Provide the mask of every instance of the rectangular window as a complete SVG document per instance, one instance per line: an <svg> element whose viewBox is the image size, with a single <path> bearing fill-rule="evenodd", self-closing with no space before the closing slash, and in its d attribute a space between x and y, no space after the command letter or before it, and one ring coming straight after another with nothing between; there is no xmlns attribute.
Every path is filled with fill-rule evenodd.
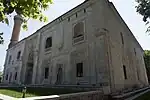
<svg viewBox="0 0 150 100"><path fill-rule="evenodd" d="M83 77L83 63L77 63L76 66L76 76L79 77Z"/></svg>
<svg viewBox="0 0 150 100"><path fill-rule="evenodd" d="M10 64L11 60L11 54L9 57L8 64Z"/></svg>
<svg viewBox="0 0 150 100"><path fill-rule="evenodd" d="M20 58L21 52L20 50L17 54L17 60L21 59Z"/></svg>
<svg viewBox="0 0 150 100"><path fill-rule="evenodd" d="M48 79L49 73L49 68L45 68L45 79Z"/></svg>
<svg viewBox="0 0 150 100"><path fill-rule="evenodd" d="M122 44L124 44L124 40L122 32L121 34L120 32Z"/></svg>
<svg viewBox="0 0 150 100"><path fill-rule="evenodd" d="M126 80L127 78L127 76L126 67L127 66L123 65L124 77Z"/></svg>
<svg viewBox="0 0 150 100"><path fill-rule="evenodd" d="M8 80L8 73L6 76L6 80Z"/></svg>
<svg viewBox="0 0 150 100"><path fill-rule="evenodd" d="M17 80L17 71L15 74L15 80Z"/></svg>
<svg viewBox="0 0 150 100"><path fill-rule="evenodd" d="M134 47L134 52L136 56L136 49Z"/></svg>
<svg viewBox="0 0 150 100"><path fill-rule="evenodd" d="M46 40L45 49L52 47L52 37L48 37Z"/></svg>

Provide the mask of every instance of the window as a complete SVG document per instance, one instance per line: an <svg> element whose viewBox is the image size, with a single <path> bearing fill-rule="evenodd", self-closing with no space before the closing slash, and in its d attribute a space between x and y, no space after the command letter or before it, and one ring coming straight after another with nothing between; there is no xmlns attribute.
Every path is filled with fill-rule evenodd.
<svg viewBox="0 0 150 100"><path fill-rule="evenodd" d="M76 66L76 76L79 77L83 77L83 63L77 63Z"/></svg>
<svg viewBox="0 0 150 100"><path fill-rule="evenodd" d="M9 57L8 64L10 64L11 60L12 56L11 58L11 54Z"/></svg>
<svg viewBox="0 0 150 100"><path fill-rule="evenodd" d="M8 80L8 73L6 76L6 80Z"/></svg>
<svg viewBox="0 0 150 100"><path fill-rule="evenodd" d="M20 50L17 54L17 60L21 59L20 58L21 52Z"/></svg>
<svg viewBox="0 0 150 100"><path fill-rule="evenodd" d="M136 56L136 49L134 47L134 52Z"/></svg>
<svg viewBox="0 0 150 100"><path fill-rule="evenodd" d="M49 68L45 68L45 79L48 79L49 73Z"/></svg>
<svg viewBox="0 0 150 100"><path fill-rule="evenodd" d="M120 33L121 37L122 44L124 44L124 41L122 32Z"/></svg>
<svg viewBox="0 0 150 100"><path fill-rule="evenodd" d="M17 80L17 71L15 74L15 80Z"/></svg>
<svg viewBox="0 0 150 100"><path fill-rule="evenodd" d="M84 23L82 22L77 23L74 27L74 37L72 38L76 38L82 36L83 36L84 32Z"/></svg>
<svg viewBox="0 0 150 100"><path fill-rule="evenodd" d="M123 65L124 77L126 80L127 78L126 67L127 66Z"/></svg>
<svg viewBox="0 0 150 100"><path fill-rule="evenodd" d="M46 42L45 49L52 47L52 37L50 37L46 39Z"/></svg>

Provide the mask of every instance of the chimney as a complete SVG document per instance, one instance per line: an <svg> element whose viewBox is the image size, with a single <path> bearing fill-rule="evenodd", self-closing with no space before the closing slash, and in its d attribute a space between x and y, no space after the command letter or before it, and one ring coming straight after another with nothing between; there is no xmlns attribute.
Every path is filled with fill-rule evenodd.
<svg viewBox="0 0 150 100"><path fill-rule="evenodd" d="M10 48L18 42L20 33L21 25L23 21L23 18L19 15L15 15L14 18L14 25L12 34L9 46L7 47Z"/></svg>

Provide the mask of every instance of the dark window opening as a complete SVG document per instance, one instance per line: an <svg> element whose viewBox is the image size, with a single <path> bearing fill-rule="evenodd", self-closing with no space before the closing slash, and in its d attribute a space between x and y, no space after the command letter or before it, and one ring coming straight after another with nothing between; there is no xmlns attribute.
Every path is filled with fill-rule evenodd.
<svg viewBox="0 0 150 100"><path fill-rule="evenodd" d="M20 59L21 51L19 51L17 55L17 60L19 60Z"/></svg>
<svg viewBox="0 0 150 100"><path fill-rule="evenodd" d="M17 71L15 74L15 80L17 80Z"/></svg>
<svg viewBox="0 0 150 100"><path fill-rule="evenodd" d="M134 52L136 56L136 49L134 47Z"/></svg>
<svg viewBox="0 0 150 100"><path fill-rule="evenodd" d="M86 13L86 9L84 9L84 13Z"/></svg>
<svg viewBox="0 0 150 100"><path fill-rule="evenodd" d="M124 40L122 32L121 34L120 32L122 44L124 44Z"/></svg>
<svg viewBox="0 0 150 100"><path fill-rule="evenodd" d="M82 22L77 23L74 27L74 37L72 38L76 38L82 36L83 36L84 32L84 23Z"/></svg>
<svg viewBox="0 0 150 100"><path fill-rule="evenodd" d="M70 20L70 16L68 19L68 23Z"/></svg>
<svg viewBox="0 0 150 100"><path fill-rule="evenodd" d="M77 19L78 15L76 12L76 17Z"/></svg>
<svg viewBox="0 0 150 100"><path fill-rule="evenodd" d="M83 63L78 63L76 64L76 68L77 72L76 70L76 76L79 77L83 77Z"/></svg>
<svg viewBox="0 0 150 100"><path fill-rule="evenodd" d="M9 57L8 64L10 64L11 60L12 56L11 58L11 54Z"/></svg>
<svg viewBox="0 0 150 100"><path fill-rule="evenodd" d="M8 80L8 73L6 76L6 80Z"/></svg>
<svg viewBox="0 0 150 100"><path fill-rule="evenodd" d="M45 47L46 49L52 47L52 37L50 37L46 39L46 43Z"/></svg>
<svg viewBox="0 0 150 100"><path fill-rule="evenodd" d="M45 68L45 79L48 79L49 73L49 68Z"/></svg>
<svg viewBox="0 0 150 100"><path fill-rule="evenodd" d="M127 66L123 65L124 77L126 80L127 78L127 76L126 67Z"/></svg>

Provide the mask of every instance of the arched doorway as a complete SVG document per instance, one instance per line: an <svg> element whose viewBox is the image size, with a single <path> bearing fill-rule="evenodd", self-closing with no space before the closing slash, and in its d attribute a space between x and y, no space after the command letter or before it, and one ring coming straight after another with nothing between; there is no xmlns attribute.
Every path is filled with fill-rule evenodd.
<svg viewBox="0 0 150 100"><path fill-rule="evenodd" d="M27 64L26 73L26 77L25 84L31 84L32 82L33 69L33 63L29 63Z"/></svg>
<svg viewBox="0 0 150 100"><path fill-rule="evenodd" d="M33 60L33 51L31 50L28 57L28 61L26 65L26 74L25 78L26 76L25 80L25 84L32 84L32 80L33 72L33 65L34 67Z"/></svg>
<svg viewBox="0 0 150 100"><path fill-rule="evenodd" d="M9 78L9 83L11 83L12 77L12 73L11 71Z"/></svg>
<svg viewBox="0 0 150 100"><path fill-rule="evenodd" d="M62 66L61 64L60 67L58 69L57 73L57 77L56 84L62 84L63 77L63 73Z"/></svg>

